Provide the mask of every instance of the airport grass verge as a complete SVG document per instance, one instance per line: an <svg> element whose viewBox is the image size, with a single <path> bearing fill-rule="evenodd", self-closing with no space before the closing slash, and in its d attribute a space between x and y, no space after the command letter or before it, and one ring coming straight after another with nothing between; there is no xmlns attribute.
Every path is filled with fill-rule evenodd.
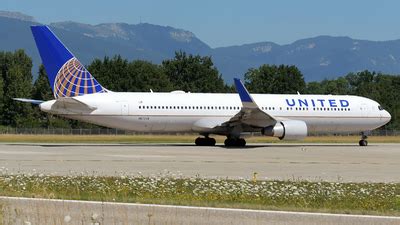
<svg viewBox="0 0 400 225"><path fill-rule="evenodd" d="M99 176L87 174L73 174L62 176L55 176L35 173L29 174L8 174L3 172L0 176L0 195L5 196L42 198L80 200L141 203L198 206L235 208L281 210L322 212L356 214L385 215L400 216L400 183L350 183L328 182L313 182L296 180L280 181L258 181L243 179L236 180L219 178L186 177L168 173L159 174L148 177L140 175L121 175L110 177Z"/></svg>
<svg viewBox="0 0 400 225"><path fill-rule="evenodd" d="M92 143L128 144L142 144L149 143L147 144L160 143L188 143L192 144L198 136L196 135L120 135L37 135L15 134L0 134L0 142L7 143ZM246 137L246 142L251 143L265 144L272 143L347 143L358 144L360 137L356 135L344 136L335 136L311 136L302 141L282 141L276 138L261 136L252 136ZM372 136L367 140L371 143L400 143L400 139L399 136ZM217 143L223 144L225 137L221 136L215 136Z"/></svg>

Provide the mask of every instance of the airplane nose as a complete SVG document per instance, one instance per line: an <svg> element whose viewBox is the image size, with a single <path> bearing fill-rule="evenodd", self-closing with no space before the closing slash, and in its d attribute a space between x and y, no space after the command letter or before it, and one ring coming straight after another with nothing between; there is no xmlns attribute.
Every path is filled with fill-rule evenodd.
<svg viewBox="0 0 400 225"><path fill-rule="evenodd" d="M391 116L390 113L385 110L383 114L382 119L384 120L385 124L387 123L391 120Z"/></svg>

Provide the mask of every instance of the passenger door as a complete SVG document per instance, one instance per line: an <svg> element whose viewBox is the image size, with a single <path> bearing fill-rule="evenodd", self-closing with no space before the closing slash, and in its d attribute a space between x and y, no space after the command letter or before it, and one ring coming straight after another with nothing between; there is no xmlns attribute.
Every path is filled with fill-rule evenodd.
<svg viewBox="0 0 400 225"><path fill-rule="evenodd" d="M126 102L120 102L121 108L121 115L129 115L129 104Z"/></svg>

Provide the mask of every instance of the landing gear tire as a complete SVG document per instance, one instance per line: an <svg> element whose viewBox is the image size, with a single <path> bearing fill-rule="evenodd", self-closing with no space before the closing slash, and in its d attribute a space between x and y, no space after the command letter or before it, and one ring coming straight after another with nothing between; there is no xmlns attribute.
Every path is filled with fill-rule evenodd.
<svg viewBox="0 0 400 225"><path fill-rule="evenodd" d="M225 138L224 145L227 147L234 146L235 142L234 144L234 139L227 138L226 140Z"/></svg>
<svg viewBox="0 0 400 225"><path fill-rule="evenodd" d="M245 139L241 138L237 140L237 145L240 147L245 147L246 146L246 142Z"/></svg>
<svg viewBox="0 0 400 225"><path fill-rule="evenodd" d="M224 142L225 146L228 147L244 147L246 146L246 142L245 139L241 138L233 139L235 138L227 138Z"/></svg>
<svg viewBox="0 0 400 225"><path fill-rule="evenodd" d="M366 140L360 140L359 143L360 146L367 146L368 145L368 141Z"/></svg>
<svg viewBox="0 0 400 225"><path fill-rule="evenodd" d="M363 131L361 134L361 140L359 142L359 146L367 146L368 145L368 141L366 140L368 137Z"/></svg>
<svg viewBox="0 0 400 225"><path fill-rule="evenodd" d="M200 137L196 138L195 142L196 146L215 146L216 142L217 141L213 138L206 137L206 138L205 138Z"/></svg>

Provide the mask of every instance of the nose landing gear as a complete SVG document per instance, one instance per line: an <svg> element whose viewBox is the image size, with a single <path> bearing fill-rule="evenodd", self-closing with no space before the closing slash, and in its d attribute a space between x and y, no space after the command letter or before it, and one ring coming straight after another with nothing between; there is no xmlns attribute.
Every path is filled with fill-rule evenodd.
<svg viewBox="0 0 400 225"><path fill-rule="evenodd" d="M366 146L368 145L368 141L367 140L368 136L363 132L361 134L361 140L359 142L359 146Z"/></svg>

